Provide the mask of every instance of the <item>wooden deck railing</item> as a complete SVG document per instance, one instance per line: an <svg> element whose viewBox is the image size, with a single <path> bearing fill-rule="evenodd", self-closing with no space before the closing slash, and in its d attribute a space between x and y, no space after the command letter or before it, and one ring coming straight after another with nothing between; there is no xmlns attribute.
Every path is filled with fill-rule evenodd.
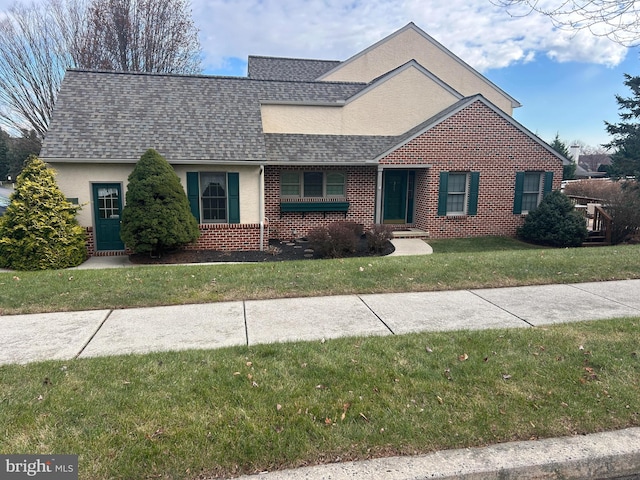
<svg viewBox="0 0 640 480"><path fill-rule="evenodd" d="M612 237L612 231L613 219L606 211L603 206L603 200L590 197L568 195L573 202L577 210L584 214L589 232L589 237L585 245L611 245Z"/></svg>

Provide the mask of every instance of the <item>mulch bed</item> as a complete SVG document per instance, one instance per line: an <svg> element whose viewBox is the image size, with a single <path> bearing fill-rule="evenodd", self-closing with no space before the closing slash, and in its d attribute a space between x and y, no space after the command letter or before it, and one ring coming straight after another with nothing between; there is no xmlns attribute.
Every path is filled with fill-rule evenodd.
<svg viewBox="0 0 640 480"><path fill-rule="evenodd" d="M309 244L303 240L291 241L270 240L268 251L242 251L232 252L208 250L179 250L166 252L159 258L153 258L148 255L138 254L133 254L129 256L131 262L135 264L177 264L223 262L272 262L296 260L310 260L320 258L314 253L309 252ZM374 254L368 250L366 238L362 237L356 251L344 257L367 257L388 255L394 251L393 245L389 241L382 254Z"/></svg>

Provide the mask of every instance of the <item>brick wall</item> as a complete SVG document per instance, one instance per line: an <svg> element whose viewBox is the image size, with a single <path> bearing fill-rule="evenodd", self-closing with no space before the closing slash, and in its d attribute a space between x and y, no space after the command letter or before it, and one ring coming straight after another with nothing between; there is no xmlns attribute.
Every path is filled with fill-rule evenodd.
<svg viewBox="0 0 640 480"><path fill-rule="evenodd" d="M377 171L377 166L329 168L308 167L266 166L265 171L265 214L269 221L271 237L281 239L298 238L306 236L310 229L338 221L351 221L362 224L367 228L373 224L375 211L375 194ZM325 216L322 212L307 212L303 214L296 212L285 212L280 215L280 173L284 171L323 171L342 172L346 173L346 194L347 200L350 204L347 214L340 212L327 212Z"/></svg>
<svg viewBox="0 0 640 480"><path fill-rule="evenodd" d="M190 250L214 250L227 251L260 250L260 224L213 224L199 224L200 236L196 243L188 245L186 248ZM269 234L269 226L266 224L264 228L264 239L263 246L266 250L268 246Z"/></svg>
<svg viewBox="0 0 640 480"><path fill-rule="evenodd" d="M430 165L428 169L416 170L416 226L428 232L431 238L447 238L494 235L514 236L517 228L524 222L524 215L513 215L513 207L516 171L554 171L554 189L559 188L562 177L562 165L560 160L551 153L478 100L381 160L381 164ZM477 216L437 216L439 177L440 171L480 171L480 178Z"/></svg>
<svg viewBox="0 0 640 480"><path fill-rule="evenodd" d="M200 236L198 241L185 247L188 250L208 250L231 251L248 251L260 249L260 224L199 224ZM87 252L89 256L111 256L132 253L128 248L126 251L96 251L94 245L93 227L87 227ZM268 249L269 231L268 224L265 224L263 245L264 249Z"/></svg>

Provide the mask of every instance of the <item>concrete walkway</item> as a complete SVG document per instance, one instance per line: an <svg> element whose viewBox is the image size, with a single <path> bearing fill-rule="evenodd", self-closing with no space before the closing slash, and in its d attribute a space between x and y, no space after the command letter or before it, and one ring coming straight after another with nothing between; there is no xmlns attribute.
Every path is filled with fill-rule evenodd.
<svg viewBox="0 0 640 480"><path fill-rule="evenodd" d="M640 315L640 280L457 291L338 296L330 297L245 301L118 310L104 310L6 316L0 316L0 364L25 363L50 359L60 360L167 350L210 349L233 345L248 346L264 343L327 339L347 336L404 334L408 332L495 328L529 328L552 324ZM303 478L311 480L359 478L410 479L522 479L573 479L596 478L640 479L640 428L614 432L531 442L510 443L483 448L446 451L423 456L393 458L319 466L260 475L269 480ZM95 257L79 268L122 268L128 265L126 257Z"/></svg>

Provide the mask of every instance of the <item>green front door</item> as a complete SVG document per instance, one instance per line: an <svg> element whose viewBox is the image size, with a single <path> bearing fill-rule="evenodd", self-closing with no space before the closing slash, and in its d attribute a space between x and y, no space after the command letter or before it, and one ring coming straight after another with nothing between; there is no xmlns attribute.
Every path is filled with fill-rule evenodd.
<svg viewBox="0 0 640 480"><path fill-rule="evenodd" d="M124 245L120 237L120 221L122 204L121 197L121 185L117 183L102 183L93 185L94 216L95 220L94 238L96 250L124 250Z"/></svg>
<svg viewBox="0 0 640 480"><path fill-rule="evenodd" d="M384 170L383 191L383 223L392 223L403 224L407 222L407 188L408 170L391 170Z"/></svg>

